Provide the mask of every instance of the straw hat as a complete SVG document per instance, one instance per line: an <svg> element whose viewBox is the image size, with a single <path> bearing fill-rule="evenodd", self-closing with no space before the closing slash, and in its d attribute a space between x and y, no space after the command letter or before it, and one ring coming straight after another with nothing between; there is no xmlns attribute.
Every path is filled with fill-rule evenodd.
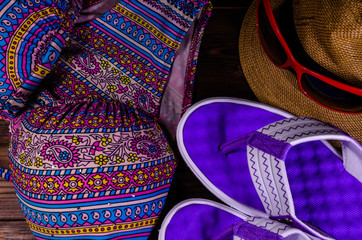
<svg viewBox="0 0 362 240"><path fill-rule="evenodd" d="M355 0L349 1L317 0L299 0L293 2L294 23L298 37L305 51L313 60L324 68L349 82L349 84L362 87L362 23L361 19L362 5L361 1ZM354 114L342 113L328 109L316 103L303 94L298 85L298 81L295 74L289 70L276 67L267 56L261 46L258 37L256 25L256 0L254 0L249 9L242 24L239 41L240 60L243 71L250 86L260 101L286 110L298 116L309 116L336 125L362 144L362 113ZM283 4L284 0L270 1L273 9Z"/></svg>

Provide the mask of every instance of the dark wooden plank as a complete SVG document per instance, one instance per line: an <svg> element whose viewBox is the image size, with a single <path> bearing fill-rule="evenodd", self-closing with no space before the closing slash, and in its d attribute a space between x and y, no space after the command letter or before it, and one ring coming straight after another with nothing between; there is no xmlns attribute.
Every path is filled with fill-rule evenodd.
<svg viewBox="0 0 362 240"><path fill-rule="evenodd" d="M9 137L9 129L8 127L9 123L5 121L1 120L0 121L0 168L8 168L8 155Z"/></svg>
<svg viewBox="0 0 362 240"><path fill-rule="evenodd" d="M15 192L12 182L7 181L3 180L0 180L0 203L1 201L0 208L0 221L22 220L24 220L24 217L20 209L19 203L17 198Z"/></svg>
<svg viewBox="0 0 362 240"><path fill-rule="evenodd" d="M239 34L243 18L248 8L242 7L228 9L220 8L214 9L208 25L207 25L201 46L196 74L196 84L194 96L194 102L210 97L221 96L244 98L252 100L257 100L247 83L241 69L238 48L238 44Z"/></svg>
<svg viewBox="0 0 362 240"><path fill-rule="evenodd" d="M9 168L8 155L8 147L9 145L8 140L7 138L7 143L4 143L0 137L0 168Z"/></svg>
<svg viewBox="0 0 362 240"><path fill-rule="evenodd" d="M33 240L34 238L25 221L0 221L0 239L9 240L11 239L16 240Z"/></svg>
<svg viewBox="0 0 362 240"><path fill-rule="evenodd" d="M224 7L242 7L249 6L252 1L253 0L211 0L212 4L215 7L213 8Z"/></svg>
<svg viewBox="0 0 362 240"><path fill-rule="evenodd" d="M17 198L15 192L14 188L11 182L0 180L0 239L20 239L29 240L34 238L27 224L21 211L19 203Z"/></svg>

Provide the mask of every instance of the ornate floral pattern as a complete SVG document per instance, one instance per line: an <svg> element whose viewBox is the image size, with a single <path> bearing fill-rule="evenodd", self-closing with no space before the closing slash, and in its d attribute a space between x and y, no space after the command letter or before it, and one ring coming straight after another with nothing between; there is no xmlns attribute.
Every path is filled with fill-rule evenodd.
<svg viewBox="0 0 362 240"><path fill-rule="evenodd" d="M173 64L184 37L201 10L205 19L198 22L192 39L188 61L193 66L186 70L188 88L191 93L199 42L210 10L208 1L192 1L184 0L172 1L156 0L122 1L113 8L97 19L78 25L71 34L64 33L67 40L62 42L62 54L49 54L50 65L43 69L37 68L38 73L43 76L52 69L48 76L50 84L45 84L43 89L38 91L36 107L27 109L11 122L9 154L12 180L18 195L22 211L36 237L43 238L51 237L69 239L73 237L90 236L103 239L105 235L110 239L126 234L127 238L147 239L163 208L169 187L177 164L170 146L161 128L155 120L159 117L161 101L166 88ZM34 55L39 56L45 53L46 45L39 43ZM65 30L74 27L65 22L62 26ZM18 103L25 100L27 92L23 92ZM72 9L83 1L74 0ZM73 14L68 20L78 17ZM43 42L51 40L45 36ZM65 1L52 1L61 4ZM64 4L62 10L68 9Z"/></svg>
<svg viewBox="0 0 362 240"><path fill-rule="evenodd" d="M44 190L45 194L49 194L51 195L58 194L61 184L57 178L50 176L46 177L45 177L42 185L43 185Z"/></svg>
<svg viewBox="0 0 362 240"><path fill-rule="evenodd" d="M79 174L73 174L65 177L45 176L47 177L30 174L23 172L15 166L11 167L18 172L14 175L14 180L19 186L21 185L24 191L41 195L70 194L75 195L80 193L104 191L110 191L116 189L120 190L134 188L141 186L146 186L171 179L176 167L175 163L170 164L164 163L156 166L137 169L130 171L126 170L120 171L115 171L111 174L104 173L88 174L81 174L81 170L75 171Z"/></svg>
<svg viewBox="0 0 362 240"><path fill-rule="evenodd" d="M12 147L10 151L12 179L18 195L23 197L19 197L25 217L34 231L38 232L43 228L53 231L59 230L59 236L67 238L66 232L83 227L87 233L96 229L100 232L112 223L122 226L109 233L118 235L127 229L125 223L134 225L130 233L137 231L136 224L143 224L150 232L154 224L149 225L145 223L155 222L162 208L176 165L174 158L164 134L156 122L149 119L134 109L112 101L103 101L87 99L79 99L54 101L45 105L25 112L11 123L11 142L16 148ZM46 203L49 207L43 209L50 209L45 212L39 212L37 205ZM86 204L90 206L86 209L92 209L97 200L97 208L91 211L82 210ZM100 211L99 203L104 205Z"/></svg>
<svg viewBox="0 0 362 240"><path fill-rule="evenodd" d="M102 16L89 22L78 26L64 50L64 54L59 58L53 70L54 74L57 84L54 90L55 98L92 96L101 99L112 99L137 109L150 118L159 118L162 97L167 86L167 82L170 77L172 66L181 43L195 18L201 10L201 21L196 25L187 60L186 79L179 78L185 83L185 89L180 112L184 111L191 105L194 77L200 44L203 32L211 11L210 3L206 1L196 1L190 2L182 0L176 1L151 1L142 0L133 2L126 2L122 1ZM147 14L137 7L140 4L146 6ZM161 17L168 20L161 23L157 20ZM64 80L65 76L72 81ZM73 86L79 82L85 85L80 84ZM151 17L145 18L145 14ZM179 119L172 119L173 122Z"/></svg>
<svg viewBox="0 0 362 240"><path fill-rule="evenodd" d="M158 149L158 144L149 136L145 135L133 139L131 142L132 150L138 153L139 154L144 154L152 158L158 158L162 152L161 149Z"/></svg>
<svg viewBox="0 0 362 240"><path fill-rule="evenodd" d="M78 159L79 154L77 149L69 143L66 142L61 140L61 141L57 140L57 141L47 143L43 146L40 154L44 159L45 160L49 160L55 164L60 168L74 167L77 163L79 158ZM41 167L43 165L37 164Z"/></svg>
<svg viewBox="0 0 362 240"><path fill-rule="evenodd" d="M61 49L69 37L69 33L72 29L74 25L74 21L78 18L80 10L80 1L76 0L53 1L49 0L40 0L36 1L1 1L0 6L2 10L0 18L1 25L0 30L0 44L3 48L0 55L0 111L0 115L3 119L11 121L20 109L25 106L30 96L50 71L53 65L59 56Z"/></svg>

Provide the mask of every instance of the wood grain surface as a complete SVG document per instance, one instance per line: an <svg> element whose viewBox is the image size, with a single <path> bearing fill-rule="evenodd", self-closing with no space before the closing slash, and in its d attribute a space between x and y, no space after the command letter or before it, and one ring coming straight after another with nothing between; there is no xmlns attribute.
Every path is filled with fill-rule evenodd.
<svg viewBox="0 0 362 240"><path fill-rule="evenodd" d="M244 98L252 100L256 100L256 98L250 89L244 77L240 66L238 50L238 39L242 20L251 1L249 0L212 0L214 8L208 26L206 27L204 36L200 51L196 75L196 86L194 96L194 102L210 97L221 96ZM12 184L4 180L0 180L0 240L5 239L34 239L25 221L20 209ZM181 201L190 198L206 198L218 201L197 179L187 167L181 158L182 157L178 157L179 163L164 211L156 228L150 239L157 239L157 231L164 215L176 204ZM8 124L0 121L0 167L8 167Z"/></svg>

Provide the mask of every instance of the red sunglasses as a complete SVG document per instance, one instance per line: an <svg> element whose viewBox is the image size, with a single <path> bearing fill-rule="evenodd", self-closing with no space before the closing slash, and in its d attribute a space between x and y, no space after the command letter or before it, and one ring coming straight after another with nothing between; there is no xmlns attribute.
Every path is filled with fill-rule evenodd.
<svg viewBox="0 0 362 240"><path fill-rule="evenodd" d="M285 39L282 34L275 17L269 0L259 0L257 6L256 17L259 39L265 52L271 61L279 68L291 68L295 71L298 81L299 86L304 94L317 103L332 110L347 113L358 113L362 112L362 89L348 84L336 76L330 77L324 75L331 75L331 73L325 74L320 74L327 71L325 69L317 72L304 66L296 60L287 44ZM281 18L279 24L283 22Z"/></svg>

